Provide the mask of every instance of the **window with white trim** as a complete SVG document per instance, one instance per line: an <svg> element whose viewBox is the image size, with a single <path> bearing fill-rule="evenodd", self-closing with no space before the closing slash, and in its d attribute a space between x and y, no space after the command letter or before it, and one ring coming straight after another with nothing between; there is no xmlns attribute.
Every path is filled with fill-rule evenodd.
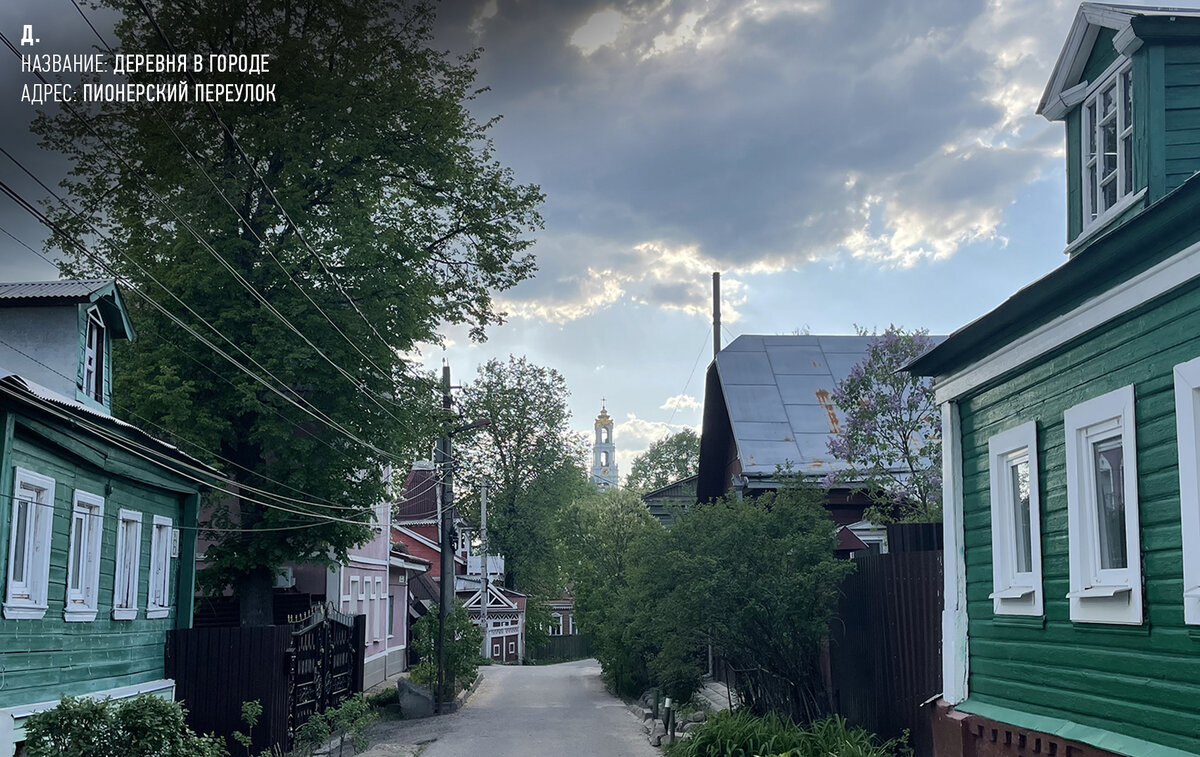
<svg viewBox="0 0 1200 757"><path fill-rule="evenodd" d="M1174 367L1174 376L1179 472L1182 537L1184 619L1187 624L1200 625L1200 357Z"/></svg>
<svg viewBox="0 0 1200 757"><path fill-rule="evenodd" d="M1064 413L1067 473L1068 528L1070 561L1070 616L1072 621L1140 625L1143 620L1134 405L1134 387L1130 385L1074 406Z"/></svg>
<svg viewBox="0 0 1200 757"><path fill-rule="evenodd" d="M558 613L551 613L551 623L548 628L548 634L552 636L562 635L562 616Z"/></svg>
<svg viewBox="0 0 1200 757"><path fill-rule="evenodd" d="M104 364L104 327L97 308L92 308L88 310L84 360L84 382L83 391L88 398L103 403Z"/></svg>
<svg viewBox="0 0 1200 757"><path fill-rule="evenodd" d="M577 633L573 612L569 616L569 635L576 635Z"/></svg>
<svg viewBox="0 0 1200 757"><path fill-rule="evenodd" d="M1042 616L1044 609L1040 540L1040 505L1035 422L1029 422L991 437L988 444L989 456L993 581L993 609L995 614Z"/></svg>
<svg viewBox="0 0 1200 757"><path fill-rule="evenodd" d="M138 602L142 513L121 508L118 519L117 543L112 618L116 620L131 620L136 618L138 613Z"/></svg>
<svg viewBox="0 0 1200 757"><path fill-rule="evenodd" d="M1106 218L1122 199L1134 192L1132 86L1132 64L1127 62L1113 70L1094 87L1083 103L1081 124L1083 223L1084 228Z"/></svg>
<svg viewBox="0 0 1200 757"><path fill-rule="evenodd" d="M69 537L66 597L63 619L68 622L84 622L93 621L97 614L100 556L103 527L104 498L84 491L76 490L74 494Z"/></svg>
<svg viewBox="0 0 1200 757"><path fill-rule="evenodd" d="M16 467L9 523L10 527L6 596L2 614L7 619L43 619L48 606L48 587L55 484L54 478Z"/></svg>
<svg viewBox="0 0 1200 757"><path fill-rule="evenodd" d="M171 604L171 583L170 579L171 545L173 522L166 516L154 515L152 527L151 556L148 597L147 618L154 619L168 616Z"/></svg>

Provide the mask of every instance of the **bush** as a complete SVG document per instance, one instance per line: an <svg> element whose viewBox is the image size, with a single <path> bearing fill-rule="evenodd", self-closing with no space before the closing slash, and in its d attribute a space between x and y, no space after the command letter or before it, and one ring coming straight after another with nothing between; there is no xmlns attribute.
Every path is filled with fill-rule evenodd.
<svg viewBox="0 0 1200 757"><path fill-rule="evenodd" d="M184 724L185 712L179 703L148 694L142 694L135 698L120 700L65 697L55 708L30 716L26 723L25 754L29 757L111 757L118 754L127 757L224 757L227 753L222 741L213 735L199 736Z"/></svg>
<svg viewBox="0 0 1200 757"><path fill-rule="evenodd" d="M452 611L447 615L445 628L446 646L445 691L441 692L439 699L444 702L453 699L459 688L467 686L474 681L481 660L482 631L471 622L467 611L461 602L456 601ZM411 681L434 691L437 681L437 667L438 605L434 604L431 610L414 625L413 641L420 661L410 672Z"/></svg>
<svg viewBox="0 0 1200 757"><path fill-rule="evenodd" d="M671 744L665 751L668 757L912 757L904 737L880 743L877 737L863 729L849 727L843 718L836 716L815 721L804 728L773 713L763 717L754 716L745 711L719 713L695 730L690 737Z"/></svg>

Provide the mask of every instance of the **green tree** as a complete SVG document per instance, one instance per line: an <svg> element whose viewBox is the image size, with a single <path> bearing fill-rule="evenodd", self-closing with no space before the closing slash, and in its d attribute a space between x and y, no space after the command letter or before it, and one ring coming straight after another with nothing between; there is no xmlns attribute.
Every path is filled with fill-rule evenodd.
<svg viewBox="0 0 1200 757"><path fill-rule="evenodd" d="M119 51L133 53L268 54L270 71L262 75L204 72L189 75L196 83L265 84L275 88L275 103L101 103L84 119L77 118L81 103L36 122L45 147L66 153L74 165L65 186L79 213L48 203L65 236L51 240L74 253L73 240L95 252L77 254L76 272L121 277L141 338L117 355L114 394L118 414L159 424L187 449L226 470L241 494L222 499L212 522L232 530L214 532L204 582L212 590L233 585L241 598L243 623L269 623L273 573L284 560L344 560L348 548L370 537L371 507L385 495L382 470L390 463L406 470L413 451L434 435L434 385L400 357L418 342L438 341L442 324L468 324L476 338L502 319L491 297L533 274L529 233L540 226L538 187L519 184L494 156L487 126L471 117L465 104L476 95L474 57L454 58L430 48L433 2L397 0L203 0L183 4L151 0L107 0L121 15L116 27ZM261 382L221 359L141 297L150 297L229 353ZM299 500L280 510L280 500L248 496L248 485ZM131 74L132 83L175 83L181 75Z"/></svg>
<svg viewBox="0 0 1200 757"><path fill-rule="evenodd" d="M482 629L471 622L468 612L461 601L456 600L446 619L445 632L446 645L445 682L446 689L442 692L441 701L448 701L454 697L459 687L469 684L473 680L482 658L481 653L483 637ZM439 605L435 603L427 614L419 619L413 628L413 643L420 662L413 668L411 676L415 683L435 690L437 681L437 646Z"/></svg>
<svg viewBox="0 0 1200 757"><path fill-rule="evenodd" d="M698 472L700 441L699 435L693 429L685 429L663 439L653 442L647 450L633 460L626 482L626 486L637 489L650 490L661 488L681 479L694 475Z"/></svg>
<svg viewBox="0 0 1200 757"><path fill-rule="evenodd" d="M941 521L941 427L931 381L904 371L903 367L935 345L926 330L907 331L892 325L869 345L866 357L836 387L832 399L846 416L837 433L829 438L829 452L848 466L828 477L825 486L849 486L863 489L874 503L865 515L874 523L885 524L900 521Z"/></svg>
<svg viewBox="0 0 1200 757"><path fill-rule="evenodd" d="M494 358L479 367L476 379L463 386L460 404L463 419L488 418L491 423L454 448L464 510L477 519L479 482L486 476L490 482L488 530L490 553L505 556L506 586L542 598L558 595L563 586L555 524L562 509L587 490L581 437L570 429L569 394L563 377L555 370L533 364L525 358L510 356L506 362Z"/></svg>
<svg viewBox="0 0 1200 757"><path fill-rule="evenodd" d="M659 528L634 496L579 503L565 527L566 541L579 557L575 572L581 626L594 638L593 648L611 683L625 694L636 696L648 685L657 685L679 701L687 701L700 685L709 645L737 671L739 697L756 713L775 711L801 722L822 714L823 686L819 669L820 652L834 608L839 585L852 564L834 557L834 531L824 507L823 493L811 482L791 478L783 489L750 499L724 498L683 513L670 529Z"/></svg>
<svg viewBox="0 0 1200 757"><path fill-rule="evenodd" d="M636 493L628 489L610 489L602 492L594 491L572 503L564 512L560 524L566 577L571 587L577 625L581 633L589 635L595 655L601 662L606 678L617 690L636 696L648 685L649 680L644 661L650 641L630 633L631 608L626 600L630 572L637 545L662 527L649 513Z"/></svg>

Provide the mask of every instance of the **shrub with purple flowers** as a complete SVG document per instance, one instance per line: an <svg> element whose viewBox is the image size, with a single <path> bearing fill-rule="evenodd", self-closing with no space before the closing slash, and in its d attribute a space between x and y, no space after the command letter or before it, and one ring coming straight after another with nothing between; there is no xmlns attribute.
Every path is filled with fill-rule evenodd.
<svg viewBox="0 0 1200 757"><path fill-rule="evenodd" d="M837 434L830 437L828 448L831 455L846 464L845 468L826 477L823 484L828 488L847 486L865 491L873 501L865 516L875 524L941 520L941 440L940 423L931 382L902 370L903 366L934 346L926 330L907 331L893 324L872 342L865 357L834 390L833 400L846 417Z"/></svg>

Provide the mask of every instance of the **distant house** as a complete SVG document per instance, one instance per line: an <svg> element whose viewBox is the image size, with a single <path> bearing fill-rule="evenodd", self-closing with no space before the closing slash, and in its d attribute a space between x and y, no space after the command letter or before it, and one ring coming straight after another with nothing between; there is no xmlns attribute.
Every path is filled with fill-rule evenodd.
<svg viewBox="0 0 1200 757"><path fill-rule="evenodd" d="M289 564L279 582L279 587L308 597L310 602L327 602L343 613L353 616L364 615L366 619L366 640L363 681L364 688L370 688L408 668L408 585L411 577L429 570L429 563L393 550L390 503L383 501L375 509L376 526L371 540L348 550L347 562L326 567L318 564Z"/></svg>
<svg viewBox="0 0 1200 757"><path fill-rule="evenodd" d="M551 621L548 635L555 636L578 635L574 614L574 600L569 592L564 591L560 597L554 599L549 602Z"/></svg>
<svg viewBox="0 0 1200 757"><path fill-rule="evenodd" d="M864 357L874 336L742 335L720 351L707 370L696 499L702 503L731 492L743 497L779 488L778 469L788 469L801 475L824 476L845 466L828 454L828 439L837 432L845 417L832 401L834 389ZM871 502L864 492L847 488L834 488L827 493L826 508L839 529L839 545L847 551L859 548L859 544L884 546L885 531L863 520L863 511Z"/></svg>
<svg viewBox="0 0 1200 757"><path fill-rule="evenodd" d="M426 577L439 585L441 581L441 552L438 536L438 484L433 462L417 461L408 475L398 498L392 536L393 542L407 553L432 565ZM488 623L484 631L486 647L492 650L493 658L501 662L522 662L525 654L525 594L503 588L505 559L500 555L489 555L487 565L489 578ZM458 538L453 559L456 597L465 603L472 621L479 626L481 619L483 561L481 555L471 555L472 528L457 513L451 515ZM415 593L410 599L415 609L412 616L423 615L438 598L436 593L428 598L429 583L414 585Z"/></svg>
<svg viewBox="0 0 1200 757"><path fill-rule="evenodd" d="M1200 93L1200 11L1084 3L1078 11L1041 103L1040 114L1066 124L1068 241L1066 262L970 324L909 367L935 379L944 432L945 602L943 621L943 698L937 714L939 757L1029 753L1035 743L1043 754L1178 756L1200 751L1200 367ZM1047 255L1059 248L1047 239Z"/></svg>
<svg viewBox="0 0 1200 757"><path fill-rule="evenodd" d="M112 343L136 337L117 286L107 279L0 284L0 492L5 493L0 509L0 550L5 582L0 630L0 755L11 755L23 738L27 716L54 707L63 696L126 698L145 692L173 699L176 683L165 676L164 651L167 629L191 627L197 516L201 482L217 472L112 414Z"/></svg>
<svg viewBox="0 0 1200 757"><path fill-rule="evenodd" d="M669 526L676 513L681 512L697 502L697 489L698 475L693 475L671 483L667 485L643 494L642 499L648 510L662 525Z"/></svg>

